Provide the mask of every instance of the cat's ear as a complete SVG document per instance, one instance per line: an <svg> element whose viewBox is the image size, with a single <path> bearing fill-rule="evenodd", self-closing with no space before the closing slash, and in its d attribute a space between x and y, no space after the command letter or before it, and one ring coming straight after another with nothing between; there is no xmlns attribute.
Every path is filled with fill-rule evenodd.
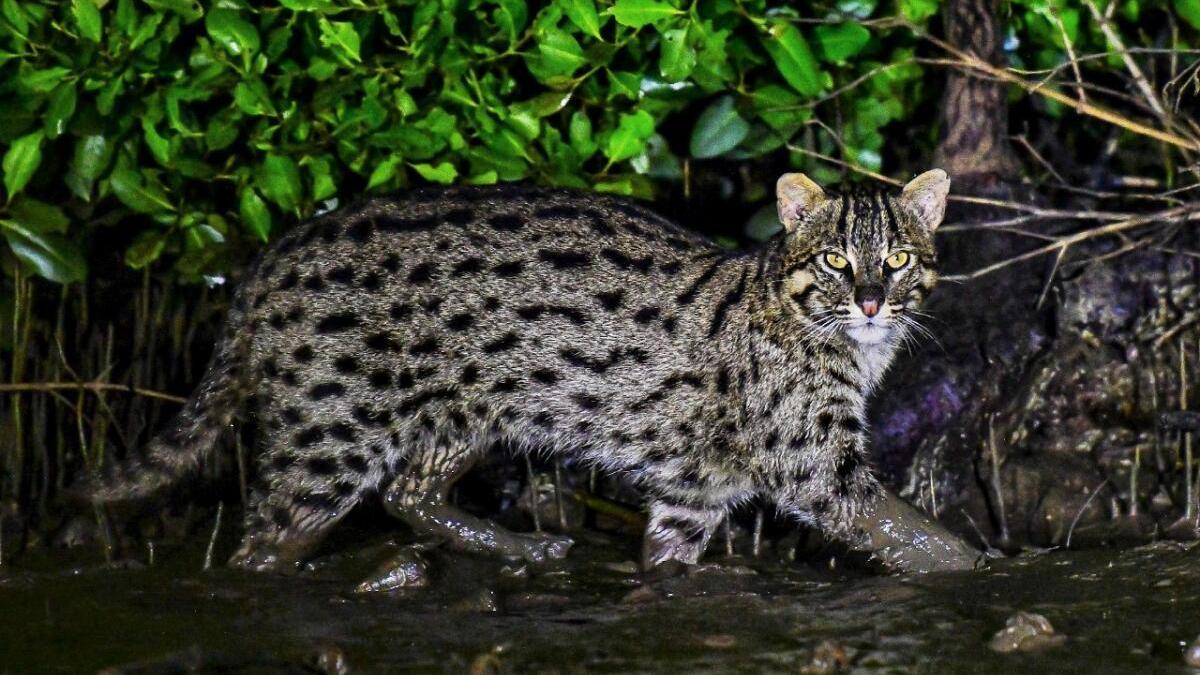
<svg viewBox="0 0 1200 675"><path fill-rule="evenodd" d="M950 180L944 170L934 169L917 176L904 186L899 200L911 214L912 213L923 226L930 231L935 230L941 222L945 213L947 197L950 189Z"/></svg>
<svg viewBox="0 0 1200 675"><path fill-rule="evenodd" d="M789 233L794 232L803 217L805 212L810 210L828 198L820 186L802 173L786 173L779 178L776 185L777 206L779 219L785 230Z"/></svg>

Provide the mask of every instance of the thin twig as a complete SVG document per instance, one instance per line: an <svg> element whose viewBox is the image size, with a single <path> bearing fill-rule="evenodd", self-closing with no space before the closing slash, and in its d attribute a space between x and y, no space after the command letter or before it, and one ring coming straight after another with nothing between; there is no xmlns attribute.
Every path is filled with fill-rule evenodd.
<svg viewBox="0 0 1200 675"><path fill-rule="evenodd" d="M911 30L917 35L929 41L954 56L957 60L948 64L989 76L999 81L1015 85L1029 93L1034 93L1069 107L1081 114L1099 119L1141 135L1188 150L1200 151L1200 141L1155 128L1128 118L1118 113L1091 103L1083 103L1052 89L1030 82L1024 78L1006 69L992 65L971 53L959 49L945 41L929 34L916 24L909 24Z"/></svg>
<svg viewBox="0 0 1200 675"><path fill-rule="evenodd" d="M994 428L994 415L988 415L988 444L991 460L991 468L993 488L997 502L999 523L1001 529L1000 536L1001 544L1007 546L1010 539L1005 507L1004 498L1000 477L998 453L996 447Z"/></svg>
<svg viewBox="0 0 1200 675"><path fill-rule="evenodd" d="M1185 458L1185 491L1186 499L1184 520L1191 520L1195 510L1193 476L1193 451L1192 434L1184 429L1182 436ZM1188 406L1188 376L1186 360L1186 348L1181 336L1179 342L1179 371L1180 385L1179 405L1180 411L1186 411Z"/></svg>
<svg viewBox="0 0 1200 675"><path fill-rule="evenodd" d="M524 455L527 473L527 479L531 512L534 523L535 532L542 532L542 527L540 517L540 496L538 492L538 484L531 460L528 454Z"/></svg>
<svg viewBox="0 0 1200 675"><path fill-rule="evenodd" d="M943 277L944 281L959 282L973 280L987 275L1014 264L1038 257L1042 255L1060 250L1090 239L1114 234L1153 223L1172 221L1186 222L1200 219L1200 207L1189 205L1143 216L1137 217L1091 229L1082 231L1072 235L1063 237L1046 245L986 266L970 273Z"/></svg>
<svg viewBox="0 0 1200 675"><path fill-rule="evenodd" d="M1059 269L1062 261L1068 249L1064 247L1059 252L1055 259L1054 265L1047 276L1046 280L1035 307L1038 311L1042 307Z"/></svg>
<svg viewBox="0 0 1200 675"><path fill-rule="evenodd" d="M1169 119L1152 86L1139 66L1128 53L1124 51L1124 44L1119 34L1113 27L1109 19L1110 15L1109 11L1102 15L1092 0L1085 0L1083 4L1087 6L1093 17L1099 26L1108 43L1121 52L1121 57L1135 84L1149 106L1164 124L1169 124ZM1110 1L1108 10L1117 3Z"/></svg>
<svg viewBox="0 0 1200 675"><path fill-rule="evenodd" d="M727 512L723 520L723 525L726 557L733 557L734 553L733 539L730 516Z"/></svg>
<svg viewBox="0 0 1200 675"><path fill-rule="evenodd" d="M214 526L206 549L204 561L202 570L206 571L212 569L212 564L214 552L221 524L223 512L223 500L218 505Z"/></svg>
<svg viewBox="0 0 1200 675"><path fill-rule="evenodd" d="M1073 532L1083 513L1105 485L1108 482L1106 478L1098 484L1076 514L1068 530L1067 536L1065 541L1064 548L1070 549Z"/></svg>
<svg viewBox="0 0 1200 675"><path fill-rule="evenodd" d="M756 511L754 528L752 538L752 555L756 558L759 556L764 520L763 510L760 508Z"/></svg>
<svg viewBox="0 0 1200 675"><path fill-rule="evenodd" d="M1059 11L1051 5L1050 11L1056 23L1077 83L1078 83L1077 96L1081 103L1087 104L1087 99L1079 66L1072 42L1067 32Z"/></svg>
<svg viewBox="0 0 1200 675"><path fill-rule="evenodd" d="M556 512L558 518L560 531L566 531L568 527L564 504L562 497L562 479L561 462L556 459L554 466L554 488Z"/></svg>
<svg viewBox="0 0 1200 675"><path fill-rule="evenodd" d="M967 520L981 541L985 550L990 550L994 548L988 539L971 516L965 509L960 507L960 512Z"/></svg>
<svg viewBox="0 0 1200 675"><path fill-rule="evenodd" d="M132 386L106 382L52 382L0 384L0 393L43 392L49 392L65 390L82 390L97 393L108 391L121 391L137 395L182 404L188 399L159 391Z"/></svg>

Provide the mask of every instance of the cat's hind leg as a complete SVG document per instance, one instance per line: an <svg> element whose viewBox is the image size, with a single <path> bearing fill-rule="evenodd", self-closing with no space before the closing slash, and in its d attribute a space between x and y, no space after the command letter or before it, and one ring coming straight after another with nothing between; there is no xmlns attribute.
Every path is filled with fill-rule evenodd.
<svg viewBox="0 0 1200 675"><path fill-rule="evenodd" d="M516 558L535 563L564 558L573 542L570 538L542 533L513 533L489 521L469 514L446 501L449 489L472 465L478 456L466 447L440 445L416 450L409 458L407 469L397 476L383 494L384 504L389 513L408 524L419 534L443 539L453 548L468 552L490 554L508 558Z"/></svg>
<svg viewBox="0 0 1200 675"><path fill-rule="evenodd" d="M286 571L305 561L333 528L358 502L364 493L374 489L384 472L384 453L382 444L371 444L366 430L353 428L344 423L318 424L321 420L308 418L296 408L266 405L263 442L266 446L258 457L258 478L248 500L243 540L229 562L231 566L258 571Z"/></svg>
<svg viewBox="0 0 1200 675"><path fill-rule="evenodd" d="M243 539L229 562L230 566L252 570L284 572L294 568L308 558L336 524L347 514L358 501L358 495L352 484L332 482L324 485L309 485L296 489L296 476L286 476L269 481L269 490L252 493L248 503Z"/></svg>

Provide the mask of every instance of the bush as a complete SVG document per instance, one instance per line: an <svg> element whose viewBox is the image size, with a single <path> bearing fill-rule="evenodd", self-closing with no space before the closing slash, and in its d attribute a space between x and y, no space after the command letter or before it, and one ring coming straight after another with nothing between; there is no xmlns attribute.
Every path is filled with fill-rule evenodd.
<svg viewBox="0 0 1200 675"><path fill-rule="evenodd" d="M931 155L937 89L913 53L918 41L909 23L924 24L938 12L938 0L899 0L897 8L863 0L812 3L803 9L757 0L560 0L534 5L522 0L423 0L373 4L360 0L33 0L0 0L0 128L4 197L0 225L13 257L43 277L65 283L84 279L95 250L121 245L125 264L138 269L156 263L190 281L220 274L286 225L350 195L408 189L412 184L527 180L650 197L659 185L681 181L683 161L717 158L744 160L792 151L788 161L830 181L839 175L829 164L813 164L814 152L871 170L882 170L885 159ZM1010 16L1015 62L1042 67L1062 65L1065 34L1080 48L1105 42L1076 6L1045 0L1014 0ZM1155 3L1124 3L1117 19L1134 25ZM1200 23L1197 0L1176 0L1185 22ZM896 13L903 21L867 21Z"/></svg>

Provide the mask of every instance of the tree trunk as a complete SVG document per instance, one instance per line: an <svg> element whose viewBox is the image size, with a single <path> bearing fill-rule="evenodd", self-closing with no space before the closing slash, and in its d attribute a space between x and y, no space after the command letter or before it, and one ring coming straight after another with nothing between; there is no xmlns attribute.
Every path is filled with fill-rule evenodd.
<svg viewBox="0 0 1200 675"><path fill-rule="evenodd" d="M1005 86L965 70L951 70L948 77L942 109L942 135L934 157L936 165L946 170L954 180L956 192L996 192L1020 177L1020 166L1008 139L1008 112ZM944 29L946 40L957 48L969 52L994 65L1003 65L1001 25L998 20L999 0L947 0L944 11Z"/></svg>

